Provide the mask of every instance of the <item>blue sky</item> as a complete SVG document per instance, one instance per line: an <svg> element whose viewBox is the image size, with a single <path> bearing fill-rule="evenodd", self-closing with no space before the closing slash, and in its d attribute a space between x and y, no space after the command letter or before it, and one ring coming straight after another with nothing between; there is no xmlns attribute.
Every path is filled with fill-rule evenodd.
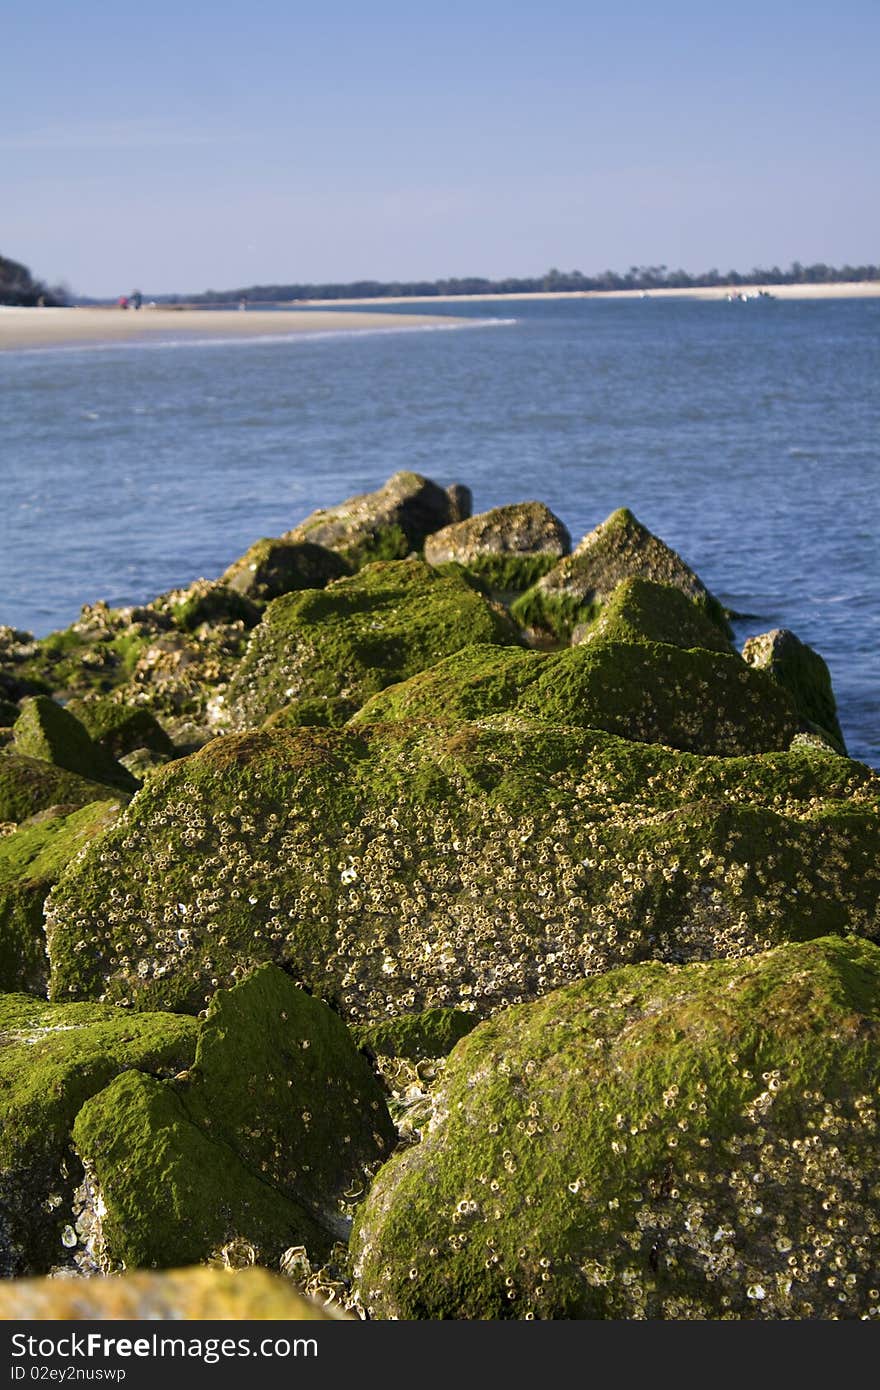
<svg viewBox="0 0 880 1390"><path fill-rule="evenodd" d="M0 251L87 295L226 288L249 283L543 273L551 266L588 272L648 263L698 269L805 261L880 262L878 170L880 7L876 0L725 5L656 0L504 2L498 0L325 3L111 3L32 0L5 14L0 113Z"/></svg>

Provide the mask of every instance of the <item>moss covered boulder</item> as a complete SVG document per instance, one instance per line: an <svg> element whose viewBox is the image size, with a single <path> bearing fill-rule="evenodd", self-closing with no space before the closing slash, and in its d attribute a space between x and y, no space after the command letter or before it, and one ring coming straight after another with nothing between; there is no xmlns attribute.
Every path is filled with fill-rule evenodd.
<svg viewBox="0 0 880 1390"><path fill-rule="evenodd" d="M136 790L138 783L107 749L93 740L78 719L48 696L27 697L22 703L19 717L14 726L13 750L19 755L41 759L83 777L129 792Z"/></svg>
<svg viewBox="0 0 880 1390"><path fill-rule="evenodd" d="M108 1279L43 1279L6 1281L0 1285L0 1320L100 1321L265 1320L278 1321L335 1320L342 1316L297 1293L288 1280L258 1268L231 1271L197 1266L160 1272L136 1271Z"/></svg>
<svg viewBox="0 0 880 1390"><path fill-rule="evenodd" d="M15 832L0 839L0 992L45 993L48 985L48 964L43 927L43 904L50 889L62 871L81 849L110 825L119 811L119 801L102 801L65 814L65 807L56 807L24 823Z"/></svg>
<svg viewBox="0 0 880 1390"><path fill-rule="evenodd" d="M264 960L281 962L355 1024L445 1006L486 1014L584 975L643 958L683 959L745 954L785 940L838 931L880 935L880 777L861 765L816 748L730 759L694 756L593 731L554 728L519 717L497 716L470 726L393 725L263 732L225 737L157 772L109 831L70 866L46 901L46 925L54 998L104 996L143 1008L200 1009L215 990Z"/></svg>
<svg viewBox="0 0 880 1390"><path fill-rule="evenodd" d="M880 1063L880 949L849 938L783 947L750 960L685 966L639 965L576 984L484 1023L454 1049L435 1103L435 1118L419 1145L396 1156L381 1172L357 1218L352 1245L360 1297L372 1316L403 1318L811 1319L875 1317Z"/></svg>
<svg viewBox="0 0 880 1390"><path fill-rule="evenodd" d="M296 543L279 539L262 538L253 545L229 567L222 577L222 583L254 603L262 605L287 593L304 589L320 589L333 580L348 576L352 571L350 565L339 555L323 546L307 542Z"/></svg>
<svg viewBox="0 0 880 1390"><path fill-rule="evenodd" d="M21 994L0 995L0 1274L4 1276L47 1272L52 1266L73 1260L79 1243L73 1217L74 1192L83 1179L83 1168L70 1146L72 1125L85 1100L104 1089L116 1074L134 1067L158 1075L173 1075L193 1062L198 1024L195 1019L164 1013L131 1015L109 1005L93 1004L52 1005Z"/></svg>
<svg viewBox="0 0 880 1390"><path fill-rule="evenodd" d="M519 643L517 629L502 610L491 604L460 576L441 575L419 560L375 563L351 578L338 581L325 590L310 590L285 596L271 602L224 697L216 706L218 721L239 728L253 727L288 703L305 699L345 699L357 706L376 691L419 670L471 642Z"/></svg>
<svg viewBox="0 0 880 1390"><path fill-rule="evenodd" d="M120 1076L84 1106L75 1122L74 1139L88 1177L93 1252L102 1266L171 1265L208 1258L230 1244L250 1246L260 1261L277 1260L285 1249L298 1243L325 1254L335 1239L347 1236L352 1199L363 1192L367 1177L392 1151L395 1135L380 1087L343 1023L328 1007L299 989L277 967L265 966L231 991L216 994L199 1034L195 1062L186 1076L167 1083L133 1071Z"/></svg>
<svg viewBox="0 0 880 1390"><path fill-rule="evenodd" d="M732 644L716 621L708 615L705 605L690 598L675 586L638 578L623 580L602 605L596 618L573 629L572 640L574 645L597 641L628 642L656 642L688 649L700 648L729 655L733 653Z"/></svg>
<svg viewBox="0 0 880 1390"><path fill-rule="evenodd" d="M175 747L160 723L148 709L119 700L97 696L86 699L71 700L65 708L80 721L94 742L118 759L131 754L140 749L145 749L161 758L175 756Z"/></svg>
<svg viewBox="0 0 880 1390"><path fill-rule="evenodd" d="M742 656L753 668L765 670L791 697L808 730L814 728L828 735L841 752L846 751L837 715L836 702L827 665L822 657L787 629L777 629L747 639Z"/></svg>
<svg viewBox="0 0 880 1390"><path fill-rule="evenodd" d="M316 544L337 552L356 567L377 560L403 559L412 552L421 550L428 535L469 514L469 493L458 484L447 490L417 473L405 471L394 475L376 491L351 497L334 508L318 510L281 539L289 542Z"/></svg>
<svg viewBox="0 0 880 1390"><path fill-rule="evenodd" d="M555 725L602 729L632 740L723 756L787 749L798 729L797 715L789 695L763 673L751 668L737 656L703 649L686 650L666 643L599 640L552 654L481 646L468 648L373 697L353 718L355 723L432 719L452 723L470 722L505 711Z"/></svg>
<svg viewBox="0 0 880 1390"><path fill-rule="evenodd" d="M85 778L39 758L19 755L11 744L7 749L0 750L0 823L20 823L49 808L60 805L72 808L107 799L109 786Z"/></svg>
<svg viewBox="0 0 880 1390"><path fill-rule="evenodd" d="M675 587L705 608L727 634L725 617L722 608L679 555L644 527L628 509L622 508L613 513L581 541L575 550L517 600L511 612L525 627L545 630L566 641L577 624L590 621L623 580L636 577Z"/></svg>
<svg viewBox="0 0 880 1390"><path fill-rule="evenodd" d="M499 507L448 526L428 537L425 543L425 560L434 565L457 562L472 570L494 591L507 592L525 589L549 571L558 559L571 551L571 538L564 524L541 502L528 502Z"/></svg>

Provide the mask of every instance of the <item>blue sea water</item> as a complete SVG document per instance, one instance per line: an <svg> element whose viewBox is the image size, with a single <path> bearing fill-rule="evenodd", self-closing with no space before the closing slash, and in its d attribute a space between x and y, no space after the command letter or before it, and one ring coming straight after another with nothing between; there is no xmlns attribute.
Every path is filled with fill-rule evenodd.
<svg viewBox="0 0 880 1390"><path fill-rule="evenodd" d="M830 666L851 753L880 765L880 562L880 300L727 303L646 299L495 302L455 306L469 321L468 330L56 349L0 355L0 622L44 634L73 620L84 602L127 603L220 572L258 536L278 535L317 507L373 487L402 467L472 486L476 511L509 501L542 498L566 521L575 540L621 504L679 551L723 602L750 617L737 625L739 636L785 625L822 652Z"/></svg>

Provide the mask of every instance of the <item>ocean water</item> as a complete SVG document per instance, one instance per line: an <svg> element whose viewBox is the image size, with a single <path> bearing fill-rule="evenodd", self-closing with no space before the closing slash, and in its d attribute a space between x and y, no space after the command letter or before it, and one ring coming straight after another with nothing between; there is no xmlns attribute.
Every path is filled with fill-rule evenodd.
<svg viewBox="0 0 880 1390"><path fill-rule="evenodd" d="M506 502L540 497L564 519L576 540L621 504L679 551L723 602L745 615L738 636L786 625L823 653L831 669L845 735L852 754L880 766L880 300L730 303L650 300L462 304L468 328L249 341L123 345L10 353L0 355L0 622L44 634L73 620L85 601L137 602L200 576L216 576L256 538L286 531L314 508L376 486L402 467L472 486L476 511Z"/></svg>

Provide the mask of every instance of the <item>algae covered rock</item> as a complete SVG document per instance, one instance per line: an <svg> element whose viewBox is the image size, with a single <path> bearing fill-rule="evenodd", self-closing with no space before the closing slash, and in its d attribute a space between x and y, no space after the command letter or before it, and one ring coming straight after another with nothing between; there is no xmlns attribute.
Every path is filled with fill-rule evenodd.
<svg viewBox="0 0 880 1390"><path fill-rule="evenodd" d="M460 577L441 575L419 560L372 564L351 578L340 580L324 591L310 590L284 596L270 603L219 708L219 718L241 728L257 725L282 706L305 699L345 699L356 707L376 691L419 670L470 642L519 643L518 631L503 611L491 604Z"/></svg>
<svg viewBox="0 0 880 1390"><path fill-rule="evenodd" d="M158 1272L136 1271L104 1279L40 1279L0 1282L0 1320L104 1321L257 1320L289 1321L308 1320L335 1320L343 1316L297 1293L286 1279L257 1268L230 1271L199 1266Z"/></svg>
<svg viewBox="0 0 880 1390"><path fill-rule="evenodd" d="M66 707L68 712L77 718L93 740L118 759L145 748L162 758L175 756L174 745L160 723L148 709L118 700L98 696L87 699L72 700Z"/></svg>
<svg viewBox="0 0 880 1390"><path fill-rule="evenodd" d="M260 606L291 591L324 588L330 581L349 576L352 567L339 555L323 546L307 542L297 542L265 538L258 541L228 568L220 582Z"/></svg>
<svg viewBox="0 0 880 1390"><path fill-rule="evenodd" d="M26 683L33 688L20 693L51 692L62 700L109 695L125 703L146 707L162 717L201 717L208 697L228 679L246 647L248 630L259 618L259 610L240 595L224 589L225 599L215 607L219 587L201 579L187 589L170 592L143 606L115 609L102 602L84 606L79 619L66 629L51 634L20 652L12 669L17 689ZM230 610L236 604L238 617Z"/></svg>
<svg viewBox="0 0 880 1390"><path fill-rule="evenodd" d="M203 627L229 626L239 624L248 630L255 626L260 618L259 607L237 589L222 582L199 579L186 589L160 598L157 603L166 604L176 626L187 633L193 633Z"/></svg>
<svg viewBox="0 0 880 1390"><path fill-rule="evenodd" d="M20 715L14 727L14 751L20 755L41 759L96 782L102 782L128 792L136 790L138 784L128 771L102 746L95 743L79 720L48 696L27 697L22 703Z"/></svg>
<svg viewBox="0 0 880 1390"><path fill-rule="evenodd" d="M880 949L849 938L786 946L750 960L685 966L639 965L575 984L483 1023L453 1050L435 1104L435 1118L419 1145L397 1154L381 1172L357 1217L352 1242L358 1292L371 1316L411 1319L586 1318L860 1318L875 1315L880 1055Z"/></svg>
<svg viewBox="0 0 880 1390"><path fill-rule="evenodd" d="M356 567L377 560L402 559L421 548L429 534L469 514L469 492L460 487L448 491L415 472L398 472L374 492L354 496L334 508L318 510L281 539L290 542L315 544L336 551Z"/></svg>
<svg viewBox="0 0 880 1390"><path fill-rule="evenodd" d="M574 645L595 641L632 642L648 641L677 646L685 649L700 648L731 655L733 647L722 629L707 613L704 605L691 599L677 587L639 578L632 578L621 582L602 605L596 618L575 628L571 639Z"/></svg>
<svg viewBox="0 0 880 1390"><path fill-rule="evenodd" d="M12 745L9 749L0 750L0 823L20 823L49 808L60 805L72 808L107 799L109 786L77 775L42 759L18 754Z"/></svg>
<svg viewBox="0 0 880 1390"><path fill-rule="evenodd" d="M581 541L574 551L516 601L512 611L518 621L529 628L543 628L566 640L574 627L595 617L600 606L623 580L636 577L678 588L692 600L704 606L726 634L726 622L720 605L708 592L702 582L677 553L644 527L627 508L622 508L612 514Z"/></svg>
<svg viewBox="0 0 880 1390"><path fill-rule="evenodd" d="M810 728L814 726L828 735L841 752L846 751L839 723L830 674L824 660L814 649L803 643L788 629L777 629L747 639L742 656L753 667L764 670L791 696L800 715Z"/></svg>
<svg viewBox="0 0 880 1390"><path fill-rule="evenodd" d="M86 844L110 825L119 812L119 801L101 801L65 814L65 807L56 807L25 822L13 833L0 838L0 992L45 992L48 984L48 964L43 927L43 905L48 892L65 867Z"/></svg>
<svg viewBox="0 0 880 1390"><path fill-rule="evenodd" d="M445 1057L460 1039L473 1030L479 1020L474 1014L451 1008L440 1008L380 1021L354 1029L352 1033L359 1045L375 1055L416 1061Z"/></svg>
<svg viewBox="0 0 880 1390"><path fill-rule="evenodd" d="M644 958L684 959L753 953L777 942L833 932L879 935L880 778L862 765L816 749L734 758L701 757L592 731L544 725L518 716L496 716L472 725L368 725L337 730L309 728L227 736L157 772L109 830L69 867L46 901L46 930L55 999L101 996L147 1008L200 1009L213 993L262 961L277 961L357 1024L442 1006L487 1013L589 973Z"/></svg>
<svg viewBox="0 0 880 1390"><path fill-rule="evenodd" d="M382 1091L340 1018L272 966L265 966L232 990L216 993L199 1034L195 1061L188 1074L168 1083L132 1071L120 1076L84 1106L75 1122L74 1139L89 1179L94 1252L101 1265L164 1265L204 1259L232 1243L246 1243L262 1261L276 1259L295 1243L323 1254L337 1237L347 1235L349 1201L363 1190L367 1174L390 1153L395 1137Z"/></svg>
<svg viewBox="0 0 880 1390"><path fill-rule="evenodd" d="M505 711L550 724L605 730L628 739L713 755L728 756L786 749L799 727L796 712L787 692L735 655L701 649L683 650L667 643L598 640L552 654L484 646L468 647L410 678L373 696L353 718L354 723L431 719L452 723L470 722Z"/></svg>
<svg viewBox="0 0 880 1390"><path fill-rule="evenodd" d="M69 1146L73 1123L83 1103L106 1086L118 1073L134 1068L161 1075L174 1075L194 1060L197 1020L167 1013L131 1015L102 1003L54 1005L20 994L0 995L0 1274L4 1276L47 1272L52 1266L73 1259L78 1243L72 1210L74 1192L83 1177L82 1166Z"/></svg>
<svg viewBox="0 0 880 1390"><path fill-rule="evenodd" d="M435 565L453 561L469 566L491 557L528 556L544 556L559 559L571 551L571 539L566 527L542 502L528 502L499 507L445 527L425 540L425 560Z"/></svg>

